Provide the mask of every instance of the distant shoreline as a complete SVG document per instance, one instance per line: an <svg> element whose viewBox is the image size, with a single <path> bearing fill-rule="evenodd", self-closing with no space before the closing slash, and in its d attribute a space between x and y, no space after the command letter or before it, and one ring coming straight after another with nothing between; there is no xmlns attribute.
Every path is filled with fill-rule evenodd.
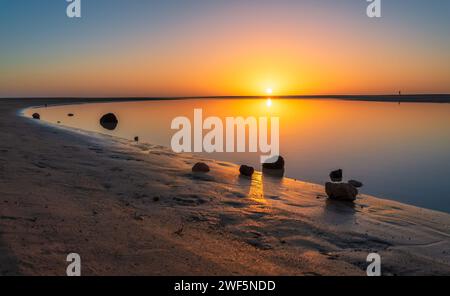
<svg viewBox="0 0 450 296"><path fill-rule="evenodd" d="M118 100L123 101L140 101L163 100L175 100L198 99L258 99L270 97L274 99L330 99L350 101L384 102L403 103L450 103L450 94L407 94L403 95L305 95L265 96L192 96L170 97L91 97L30 97L24 99L26 100L56 99L67 100L92 100L93 102L110 101L114 101ZM24 100L23 97L2 97L1 100L17 99Z"/></svg>

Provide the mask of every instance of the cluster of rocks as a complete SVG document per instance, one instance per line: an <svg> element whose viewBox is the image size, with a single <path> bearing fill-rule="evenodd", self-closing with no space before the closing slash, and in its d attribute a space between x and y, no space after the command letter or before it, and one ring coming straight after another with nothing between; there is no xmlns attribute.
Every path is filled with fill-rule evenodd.
<svg viewBox="0 0 450 296"><path fill-rule="evenodd" d="M355 201L358 194L358 188L360 188L364 185L360 182L355 180L351 180L347 182L348 183L343 182L343 170L339 169L330 173L330 178L332 182L327 182L325 185L325 189L326 193L330 199L344 201Z"/></svg>
<svg viewBox="0 0 450 296"><path fill-rule="evenodd" d="M358 188L364 187L362 183L356 180L349 180L347 183L343 182L343 169L337 169L339 170L332 171L329 176L331 181L325 184L325 190L328 197L333 200L346 201L355 201L358 194ZM277 177L283 177L285 172L285 162L284 158L280 156L276 156L262 165L262 170L264 174ZM116 116L112 113L108 113L101 117L100 122L102 127L108 130L113 130L117 128L118 120ZM197 173L206 173L210 172L210 168L206 163L198 162L192 168L192 172ZM241 165L239 171L241 176L252 177L255 171L253 167L245 165ZM31 116L34 119L40 120L40 114L35 113ZM139 143L139 137L135 136L134 141ZM75 115L73 114L68 114L69 118Z"/></svg>
<svg viewBox="0 0 450 296"><path fill-rule="evenodd" d="M277 155L273 162L269 161L263 164L263 173L273 176L283 177L285 169L285 161L283 157ZM192 168L192 172L197 173L207 173L211 171L209 167L206 163L200 162L195 164ZM253 167L245 165L241 165L239 169L240 175L246 177L252 177L255 172L255 170Z"/></svg>

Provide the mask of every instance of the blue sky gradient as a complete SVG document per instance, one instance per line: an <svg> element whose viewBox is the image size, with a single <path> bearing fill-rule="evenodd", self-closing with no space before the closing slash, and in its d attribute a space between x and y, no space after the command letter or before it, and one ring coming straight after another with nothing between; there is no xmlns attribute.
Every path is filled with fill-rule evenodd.
<svg viewBox="0 0 450 296"><path fill-rule="evenodd" d="M241 41L265 31L272 36L289 32L289 37L282 40L286 47L304 42L315 42L302 36L306 28L311 31L319 27L317 35L330 34L330 38L347 38L353 42L344 44L349 48L362 46L375 39L372 48L394 52L404 51L406 55L410 54L409 64L419 59L425 65L427 57L433 60L429 64L441 65L437 72L439 83L429 83L413 91L434 92L450 91L444 84L450 81L450 0L382 0L382 19L368 19L365 13L368 3L364 0L184 0L151 1L147 0L82 0L82 19L68 19L65 13L67 2L63 0L0 0L0 96L91 95L201 95L214 94L213 90L175 86L176 91L166 91L168 83L161 83L134 93L131 84L116 92L96 92L94 87L83 91L86 82L80 82L72 89L56 89L51 85L53 76L70 74L70 69L89 57L90 65L95 66L97 57L101 60L107 54L111 65L122 58L147 54L155 58L147 64L152 65L170 57L173 61L180 54L185 54L187 59L218 50L212 43L220 44L224 52L215 59L227 59L227 52L233 53L237 47L228 43L234 33L238 35ZM36 77L49 74L46 79L42 78L37 88L31 81L30 76ZM368 90L368 92L386 92L389 86L377 88ZM195 50L189 42L203 44L204 48ZM217 94L235 94L222 89L217 89ZM347 92L354 92L360 89L350 87ZM222 43L221 35L230 37ZM168 67L177 71L176 67L168 63ZM207 68L213 62L209 62L201 67ZM275 52L266 58L274 59ZM432 73L430 68L423 73ZM108 62L103 60L102 68ZM120 67L110 67L119 71Z"/></svg>

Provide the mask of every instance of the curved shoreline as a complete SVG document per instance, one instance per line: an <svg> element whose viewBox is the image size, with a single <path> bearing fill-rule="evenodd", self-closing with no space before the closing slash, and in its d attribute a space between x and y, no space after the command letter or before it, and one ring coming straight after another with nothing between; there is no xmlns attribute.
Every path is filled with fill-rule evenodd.
<svg viewBox="0 0 450 296"><path fill-rule="evenodd" d="M376 153L371 155L367 155L368 159L368 163L364 167L369 167L374 171L385 172L380 174L370 175L370 170L361 169L357 167L358 175L363 175L366 180L371 180L367 182L367 187L363 188L362 192L369 195L376 196L382 199L399 201L406 204L442 212L450 213L450 209L448 209L447 203L436 198L428 200L427 195L430 192L417 187L411 186L410 182L396 179L400 182L385 179L383 180L392 182L387 186L381 181L386 174L389 174L389 171L382 171L386 168L368 165L373 157L379 157ZM71 103L69 102L62 104L55 104L47 106L33 106L38 109L43 108L37 113L41 113L41 120L46 121L48 115L52 118L48 123L60 126L65 126L76 130L84 128L87 131L91 131L103 134L109 134L124 139L131 139L139 133L152 134L141 126L138 128L133 126L126 128L130 134L118 132L113 134L105 129L95 127L97 119L90 118L90 121L86 117L86 122L91 122L89 126L83 124L85 117L81 120L67 122L64 118L66 114L61 115L56 118L53 114L58 114L59 110L64 113L73 113L70 107ZM296 169L297 165L290 165L286 176L293 179L307 180L307 182L313 183L321 185L326 182L319 177L325 175L323 164L330 163L339 166L344 165L334 163L332 158L325 161L320 159L316 159L314 164L308 169L312 172L304 173ZM146 100L142 98L137 101L133 99L100 99L100 102L86 100L72 104L74 109L79 110L80 113L84 112L92 107L93 110L104 109L100 104L111 104L106 109L115 109L115 104L126 103L125 106L132 107L134 102L135 104ZM140 139L141 143L155 144L153 138L147 138L141 135ZM207 155L203 154L203 157L217 159L215 160L227 159L227 157L222 157L218 155ZM232 158L227 161L242 164L246 164L247 160ZM432 188L438 188L432 185L438 185L441 180L433 182L429 182L425 185ZM428 161L435 161L432 156L434 151L427 151ZM93 103L95 106L83 107L77 107L77 105L86 104ZM149 98L150 102L155 101L163 102L165 99ZM373 102L368 101L370 107L377 107L377 102ZM292 153L287 152L286 158L296 158ZM356 168L351 166L346 167L346 171L354 170ZM260 167L260 163L250 162L255 167ZM413 179L416 176L407 176L403 180ZM162 141L168 148L170 140ZM322 170L318 175L316 168L322 166ZM350 106L354 105L359 106L359 102L353 102ZM330 100L331 103L340 102L336 99ZM174 100L191 100L180 98L173 98ZM390 106L389 101L388 104L382 103L382 106ZM121 110L116 110L116 114L121 114ZM46 107L50 109L47 116ZM124 126L130 121L126 119ZM389 143L385 143L385 147L389 147ZM53 111L51 111L53 107L58 107ZM365 136L363 141L369 140ZM435 104L429 103L435 107L437 108ZM408 108L415 104L409 104ZM346 147L349 151L352 147ZM432 196L436 197L439 195L435 194ZM29 118L32 112L28 113ZM324 153L323 157L328 157ZM343 162L347 163L349 159ZM191 98L199 100L199 98ZM433 169L437 169L436 165ZM203 102L200 99L199 103ZM149 121L149 126L152 124Z"/></svg>
<svg viewBox="0 0 450 296"><path fill-rule="evenodd" d="M0 214L0 250L7 255L0 257L0 274L63 275L66 267L65 254L77 251L82 255L85 275L237 275L365 275L365 258L370 251L382 254L383 272L388 275L446 275L450 274L450 255L444 251L450 249L450 215L362 195L354 206L326 201L322 186L287 179L279 180L264 178L258 172L253 180L238 178L236 165L212 160L210 177L200 178L189 173L192 164L200 159L192 155L175 155L163 147L152 145L132 144L128 141L89 132L75 132L71 129L37 124L23 117L13 116L14 111L33 102L25 100L8 101L0 100L0 134L5 140L0 145L0 191L4 199Z"/></svg>

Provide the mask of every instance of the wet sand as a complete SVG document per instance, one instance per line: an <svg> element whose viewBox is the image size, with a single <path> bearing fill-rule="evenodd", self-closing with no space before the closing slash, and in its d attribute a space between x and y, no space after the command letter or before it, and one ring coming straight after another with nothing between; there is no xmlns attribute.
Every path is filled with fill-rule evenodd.
<svg viewBox="0 0 450 296"><path fill-rule="evenodd" d="M382 270L384 275L450 275L450 215L362 195L354 205L327 201L323 187L286 178L281 180L256 174L252 180L239 177L234 164L202 159L190 154L175 154L163 147L132 142L94 133L53 126L17 115L18 110L30 106L57 103L79 103L80 99L53 99L15 100L0 99L0 275L65 275L67 254L74 252L81 254L83 275L365 275L367 254L378 251L382 258ZM191 166L199 160L208 162L213 170L206 176L191 174Z"/></svg>

